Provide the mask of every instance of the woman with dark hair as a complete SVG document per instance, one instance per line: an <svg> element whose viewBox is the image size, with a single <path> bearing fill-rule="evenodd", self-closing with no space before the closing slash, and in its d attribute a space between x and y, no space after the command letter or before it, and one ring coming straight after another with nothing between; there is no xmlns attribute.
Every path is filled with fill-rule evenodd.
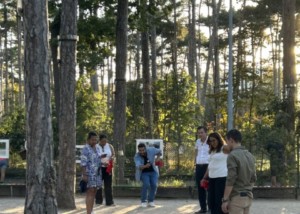
<svg viewBox="0 0 300 214"><path fill-rule="evenodd" d="M209 193L209 203L211 211L211 214L223 214L221 207L222 205L222 199L224 192L227 174L227 158L229 150L225 142L219 133L215 132L209 134L207 143L208 143L210 148L208 153L210 154L208 168L201 182L202 185L209 177L209 185L208 189Z"/></svg>
<svg viewBox="0 0 300 214"><path fill-rule="evenodd" d="M115 152L113 146L109 143L108 142L107 136L104 134L100 134L99 139L99 144L96 146L100 148L100 153L99 153L101 160L101 164L102 180L104 184L104 192L106 204L106 206L114 206L114 203L112 191L112 173L113 163L115 156ZM98 188L95 199L97 205L98 204L102 204L103 202L102 188Z"/></svg>
<svg viewBox="0 0 300 214"><path fill-rule="evenodd" d="M100 159L100 148L96 146L98 139L98 135L94 132L90 132L88 133L87 142L86 144L83 148L81 152L81 160L82 176L82 180L86 182L87 182L86 201L86 206L87 214L91 214L93 209L94 202L97 189L101 187L102 179L101 180Z"/></svg>

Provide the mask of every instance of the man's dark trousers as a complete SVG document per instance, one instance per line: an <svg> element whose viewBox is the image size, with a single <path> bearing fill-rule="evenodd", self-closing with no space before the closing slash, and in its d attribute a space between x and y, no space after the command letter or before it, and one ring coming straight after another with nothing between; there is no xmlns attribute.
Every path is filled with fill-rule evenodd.
<svg viewBox="0 0 300 214"><path fill-rule="evenodd" d="M207 210L207 191L203 188L200 186L200 182L203 178L208 166L208 164L196 164L196 183L198 190L198 198L201 210Z"/></svg>

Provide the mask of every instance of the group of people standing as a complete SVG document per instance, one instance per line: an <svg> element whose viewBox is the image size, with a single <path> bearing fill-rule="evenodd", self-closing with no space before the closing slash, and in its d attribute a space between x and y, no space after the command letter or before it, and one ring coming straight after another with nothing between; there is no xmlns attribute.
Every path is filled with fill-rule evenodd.
<svg viewBox="0 0 300 214"><path fill-rule="evenodd" d="M115 156L114 149L112 145L108 143L107 136L101 133L99 137L96 132L89 132L86 144L83 148L81 152L81 157L82 179L86 183L87 187L86 194L86 206L87 214L91 214L93 210L94 203L101 205L103 203L102 188L104 182L104 190L105 196L106 206L114 206L113 196L112 191L112 171L113 163Z"/></svg>
<svg viewBox="0 0 300 214"><path fill-rule="evenodd" d="M214 132L207 135L207 128L203 126L199 126L197 129L197 138L195 148L195 167L196 181L198 192L198 197L200 206L200 210L194 213L207 213L209 208L211 214L221 214L225 213L236 214L248 214L249 212L253 197L252 191L254 183L256 179L255 160L252 154L241 145L242 139L241 133L235 129L230 130L226 135L226 142L219 133ZM208 192L203 184L208 180Z"/></svg>
<svg viewBox="0 0 300 214"><path fill-rule="evenodd" d="M221 214L225 213L236 214L249 214L249 212L253 197L252 191L254 183L256 179L255 160L252 154L245 149L241 144L242 138L240 131L233 129L226 133L226 142L219 133L215 132L208 134L205 126L199 126L197 129L197 138L195 148L195 174L198 193L199 204L201 209L194 213L207 213L209 209L212 214ZM102 204L103 200L102 195L102 182L104 182L106 205L109 206L114 205L112 190L112 167L115 155L113 146L109 144L105 135L98 136L95 132L89 132L87 142L82 151L81 157L82 175L82 179L87 182L86 204L87 214L91 214L93 209L94 203L98 204ZM141 193L141 207L155 207L154 199L157 189L159 172L157 164L161 160L160 158L162 153L160 149L153 147L148 147L141 142L137 147L138 151L135 155L134 159L136 170L136 180L142 182ZM204 184L209 181L208 192Z"/></svg>

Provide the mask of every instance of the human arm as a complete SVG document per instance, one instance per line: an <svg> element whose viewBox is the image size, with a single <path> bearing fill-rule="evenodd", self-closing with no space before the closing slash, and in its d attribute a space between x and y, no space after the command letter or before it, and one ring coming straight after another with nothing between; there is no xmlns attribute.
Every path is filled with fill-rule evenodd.
<svg viewBox="0 0 300 214"><path fill-rule="evenodd" d="M115 158L115 152L114 147L110 144L109 144L111 151L111 159L114 160Z"/></svg>
<svg viewBox="0 0 300 214"><path fill-rule="evenodd" d="M209 173L209 169L207 167L207 169L201 181L200 181L203 186L203 184L207 179L208 181L209 175L208 177Z"/></svg>
<svg viewBox="0 0 300 214"><path fill-rule="evenodd" d="M142 170L146 168L149 168L151 166L150 162L146 164L144 164L144 159L137 153L134 158L135 165L137 169Z"/></svg>
<svg viewBox="0 0 300 214"><path fill-rule="evenodd" d="M221 148L224 148L222 150L224 154L229 154L230 153L230 149L229 149L228 145L225 145Z"/></svg>
<svg viewBox="0 0 300 214"><path fill-rule="evenodd" d="M228 213L229 209L229 205L228 207L229 201L229 197L231 192L233 188L233 186L226 186L224 192L224 194L222 200L222 210L224 213Z"/></svg>
<svg viewBox="0 0 300 214"><path fill-rule="evenodd" d="M85 146L81 151L81 169L82 179L85 181L89 180L88 179L87 162L88 164L88 151Z"/></svg>
<svg viewBox="0 0 300 214"><path fill-rule="evenodd" d="M156 155L155 162L158 161L162 160L161 159L162 154L161 149L158 149L154 148L156 149L155 153Z"/></svg>
<svg viewBox="0 0 300 214"><path fill-rule="evenodd" d="M82 166L81 168L82 176L82 180L87 181L88 179L88 175L86 169L86 167Z"/></svg>

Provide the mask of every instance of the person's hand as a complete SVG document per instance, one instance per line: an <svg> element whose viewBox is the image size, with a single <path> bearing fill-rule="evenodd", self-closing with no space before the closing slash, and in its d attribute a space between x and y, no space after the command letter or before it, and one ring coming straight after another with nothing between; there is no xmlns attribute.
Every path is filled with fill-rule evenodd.
<svg viewBox="0 0 300 214"><path fill-rule="evenodd" d="M228 211L229 206L228 205L228 200L227 202L223 202L222 205L222 210L224 213L228 213L229 209Z"/></svg>
<svg viewBox="0 0 300 214"><path fill-rule="evenodd" d="M88 175L87 174L83 174L82 176L82 180L86 181L87 183L88 179Z"/></svg>
<svg viewBox="0 0 300 214"><path fill-rule="evenodd" d="M148 163L145 165L145 168L149 168L151 165L152 164Z"/></svg>
<svg viewBox="0 0 300 214"><path fill-rule="evenodd" d="M203 186L205 181L205 179L203 179L200 181L200 185Z"/></svg>

